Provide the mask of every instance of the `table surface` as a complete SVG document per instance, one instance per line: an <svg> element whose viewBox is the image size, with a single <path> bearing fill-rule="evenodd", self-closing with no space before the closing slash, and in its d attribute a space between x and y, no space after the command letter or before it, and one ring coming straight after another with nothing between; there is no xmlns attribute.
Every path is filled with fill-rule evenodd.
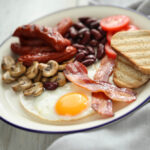
<svg viewBox="0 0 150 150"><path fill-rule="evenodd" d="M57 10L80 5L87 5L88 1L86 0L53 0L55 1L49 0L0 0L0 43L2 43L8 36L12 34L16 27L23 24L26 24L31 21L35 19ZM0 121L0 150L45 150L54 140L63 135L53 134L43 134L33 133L21 130L13 127L7 124L2 121ZM124 0L125 4L124 6L128 4L128 2ZM120 4L115 0L113 1L117 4ZM109 0L104 1L108 3L109 3ZM121 3L123 1L119 0L117 0ZM136 0L131 0L134 1Z"/></svg>

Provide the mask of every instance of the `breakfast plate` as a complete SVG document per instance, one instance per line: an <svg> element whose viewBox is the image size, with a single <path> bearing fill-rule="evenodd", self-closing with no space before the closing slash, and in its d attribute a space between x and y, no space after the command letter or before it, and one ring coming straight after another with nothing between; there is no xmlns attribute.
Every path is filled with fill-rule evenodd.
<svg viewBox="0 0 150 150"><path fill-rule="evenodd" d="M96 114L91 115L82 119L65 122L61 121L57 122L50 122L38 120L36 117L26 113L20 103L21 98L22 100L22 95L14 93L10 85L5 85L0 79L0 119L15 127L29 131L33 132L46 133L71 133L76 132L83 131L104 126L112 123L120 119L121 119L135 111L148 101L150 98L149 89L150 91L150 82L148 82L141 87L137 89L137 100L129 104L121 102L114 103L114 109L115 115L110 118L101 117ZM106 6L103 5L99 6L86 6L74 8L67 9L48 15L37 20L31 23L53 27L63 18L68 17L72 18L75 23L78 18L84 16L95 17L101 19L108 16L117 15L125 15L130 17L132 24L136 25L141 29L149 29L150 21L147 17L132 10L111 6ZM13 37L9 37L8 39L3 42L0 48L1 53L0 56L0 63L2 60L3 56L10 55L10 44L17 41L17 39ZM45 92L40 98L48 97L49 93ZM56 97L60 94L55 92L54 96ZM34 99L34 97L26 100ZM2 70L0 76L0 78L2 74Z"/></svg>

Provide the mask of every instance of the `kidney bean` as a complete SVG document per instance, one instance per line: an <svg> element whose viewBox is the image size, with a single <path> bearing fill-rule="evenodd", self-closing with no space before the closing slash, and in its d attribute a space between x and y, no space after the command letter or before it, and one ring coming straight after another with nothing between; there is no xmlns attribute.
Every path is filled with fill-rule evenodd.
<svg viewBox="0 0 150 150"><path fill-rule="evenodd" d="M82 44L81 43L82 38L77 38L75 39L76 41L74 43Z"/></svg>
<svg viewBox="0 0 150 150"><path fill-rule="evenodd" d="M85 55L89 54L89 52L87 50L83 49L78 49L78 53L83 52L85 53Z"/></svg>
<svg viewBox="0 0 150 150"><path fill-rule="evenodd" d="M104 31L101 27L100 25L98 28L98 29L100 33L104 36L106 36L106 31Z"/></svg>
<svg viewBox="0 0 150 150"><path fill-rule="evenodd" d="M90 41L89 44L94 47L95 45L96 47L98 43L97 40L94 39Z"/></svg>
<svg viewBox="0 0 150 150"><path fill-rule="evenodd" d="M100 43L97 48L97 57L96 55L97 59L101 59L103 57L104 53L104 45Z"/></svg>
<svg viewBox="0 0 150 150"><path fill-rule="evenodd" d="M89 31L89 29L85 27L86 28L83 28L78 31L78 35L84 34L86 31Z"/></svg>
<svg viewBox="0 0 150 150"><path fill-rule="evenodd" d="M85 55L85 56L89 54L89 51L85 50L82 50L82 51Z"/></svg>
<svg viewBox="0 0 150 150"><path fill-rule="evenodd" d="M97 19L97 21L91 23L90 26L92 28L97 28L100 24L100 23Z"/></svg>
<svg viewBox="0 0 150 150"><path fill-rule="evenodd" d="M76 57L77 62L78 61L82 61L84 59L85 55L83 52L81 52L77 54Z"/></svg>
<svg viewBox="0 0 150 150"><path fill-rule="evenodd" d="M95 52L94 48L90 47L92 46L88 46L86 47L89 53L91 54L95 54Z"/></svg>
<svg viewBox="0 0 150 150"><path fill-rule="evenodd" d="M88 66L94 63L95 62L94 59L87 59L83 61L82 60L82 64L85 64L83 65Z"/></svg>
<svg viewBox="0 0 150 150"><path fill-rule="evenodd" d="M105 37L99 42L102 43L104 45L105 44L107 40L106 41L106 37Z"/></svg>
<svg viewBox="0 0 150 150"><path fill-rule="evenodd" d="M76 29L81 29L85 27L85 25L83 23L79 22L77 23L75 23L74 26Z"/></svg>
<svg viewBox="0 0 150 150"><path fill-rule="evenodd" d="M102 38L102 34L97 30L96 29L92 29L91 32L91 33L96 40L98 40Z"/></svg>
<svg viewBox="0 0 150 150"><path fill-rule="evenodd" d="M87 20L91 18L89 17L80 17L79 20L80 22L85 23L86 21Z"/></svg>
<svg viewBox="0 0 150 150"><path fill-rule="evenodd" d="M96 56L94 55L90 55L92 54L88 55L84 58L87 59L92 59L96 60Z"/></svg>
<svg viewBox="0 0 150 150"><path fill-rule="evenodd" d="M70 37L70 33L68 31L64 36L65 38L69 38Z"/></svg>
<svg viewBox="0 0 150 150"><path fill-rule="evenodd" d="M54 90L58 87L58 83L56 82L47 82L43 83L44 88L48 90Z"/></svg>
<svg viewBox="0 0 150 150"><path fill-rule="evenodd" d="M81 42L82 45L83 43L83 45L88 43L90 39L90 32L88 31L87 30L84 34L84 36Z"/></svg>
<svg viewBox="0 0 150 150"><path fill-rule="evenodd" d="M73 39L74 38L76 37L78 33L76 29L73 27L72 26L69 30L70 31L70 35Z"/></svg>
<svg viewBox="0 0 150 150"><path fill-rule="evenodd" d="M85 24L88 26L90 26L91 23L96 21L98 20L94 18L90 18L86 20Z"/></svg>
<svg viewBox="0 0 150 150"><path fill-rule="evenodd" d="M72 45L78 49L85 49L85 46L77 43Z"/></svg>

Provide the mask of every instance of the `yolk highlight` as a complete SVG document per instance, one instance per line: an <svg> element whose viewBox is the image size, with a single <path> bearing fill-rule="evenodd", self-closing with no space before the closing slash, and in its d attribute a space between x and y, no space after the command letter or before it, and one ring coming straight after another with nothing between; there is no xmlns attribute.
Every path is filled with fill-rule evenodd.
<svg viewBox="0 0 150 150"><path fill-rule="evenodd" d="M82 111L88 107L88 99L86 95L79 93L70 93L66 94L59 99L56 104L55 107L56 112L60 115L67 116L65 115L74 116L80 114Z"/></svg>

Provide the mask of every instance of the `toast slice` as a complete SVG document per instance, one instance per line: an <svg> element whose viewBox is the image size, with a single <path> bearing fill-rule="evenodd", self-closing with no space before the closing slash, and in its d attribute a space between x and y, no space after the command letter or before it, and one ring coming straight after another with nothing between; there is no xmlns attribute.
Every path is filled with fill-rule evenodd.
<svg viewBox="0 0 150 150"><path fill-rule="evenodd" d="M136 68L142 72L142 73L146 74L150 74L150 30L138 30L134 31L127 31L119 32L114 35L113 36L111 40L111 45L117 52L121 54L134 64Z"/></svg>
<svg viewBox="0 0 150 150"><path fill-rule="evenodd" d="M149 80L150 76L150 75L146 75L139 71L140 70L135 69L133 64L129 62L126 58L120 55L118 55L116 61L116 63L113 74L113 80L115 84L119 87L133 88L137 88L141 86L146 82Z"/></svg>

